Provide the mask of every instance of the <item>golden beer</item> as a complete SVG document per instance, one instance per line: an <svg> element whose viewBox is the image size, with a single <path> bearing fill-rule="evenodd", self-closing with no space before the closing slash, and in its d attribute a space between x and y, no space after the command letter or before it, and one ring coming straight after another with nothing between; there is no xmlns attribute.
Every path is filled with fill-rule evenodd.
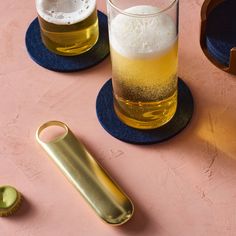
<svg viewBox="0 0 236 236"><path fill-rule="evenodd" d="M38 13L38 17L40 25L41 33L41 37L44 44L48 49L57 54L67 56L71 56L78 55L87 51L93 47L96 43L98 39L99 34L97 13L95 0L76 0L72 1L54 0L55 1L47 0L36 0L36 4Z"/></svg>
<svg viewBox="0 0 236 236"><path fill-rule="evenodd" d="M141 129L150 129L159 127L165 124L174 116L177 106L177 84L178 44L175 25L169 16L162 14L162 15L151 19L141 18L136 19L129 16L123 16L119 15L111 22L110 31L111 52L112 64L112 77L114 101L114 105L115 111L120 120L129 126ZM148 6L136 6L127 10L128 13L135 13L140 12L149 13L155 11L154 7Z"/></svg>

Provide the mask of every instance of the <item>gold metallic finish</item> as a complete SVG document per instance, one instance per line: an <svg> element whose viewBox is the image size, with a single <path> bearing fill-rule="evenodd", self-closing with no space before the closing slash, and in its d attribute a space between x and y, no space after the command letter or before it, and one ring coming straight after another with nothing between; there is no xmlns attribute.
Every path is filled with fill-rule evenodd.
<svg viewBox="0 0 236 236"><path fill-rule="evenodd" d="M107 223L113 225L120 225L128 221L133 214L134 209L131 201L127 196L109 176L86 149L82 143L78 140L70 130L67 125L59 121L49 121L41 126L36 133L36 138L38 142L74 186L100 217L102 219ZM65 128L65 133L52 141L48 142L44 142L40 137L40 133L48 127L51 126L59 126Z"/></svg>
<svg viewBox="0 0 236 236"><path fill-rule="evenodd" d="M13 214L17 211L21 204L22 198L21 194L13 187L9 186L1 186L0 189L0 217L9 216Z"/></svg>

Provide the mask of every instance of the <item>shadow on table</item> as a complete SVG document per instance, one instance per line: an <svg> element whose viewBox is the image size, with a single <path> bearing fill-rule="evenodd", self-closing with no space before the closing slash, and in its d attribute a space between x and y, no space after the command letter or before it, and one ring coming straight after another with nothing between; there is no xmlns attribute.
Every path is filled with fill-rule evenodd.
<svg viewBox="0 0 236 236"><path fill-rule="evenodd" d="M141 208L138 203L135 200L133 201L134 205L134 214L132 218L128 222L123 225L114 229L118 230L117 231L121 232L125 235L151 235L147 233L149 232L153 232L158 233L158 225L151 219L150 215L142 209ZM155 231L154 229L155 227Z"/></svg>
<svg viewBox="0 0 236 236"><path fill-rule="evenodd" d="M34 216L35 211L34 207L30 201L23 195L23 199L20 207L17 211L13 216L9 217L9 219L14 220L22 219L26 217L27 217L27 218L32 216L33 214Z"/></svg>

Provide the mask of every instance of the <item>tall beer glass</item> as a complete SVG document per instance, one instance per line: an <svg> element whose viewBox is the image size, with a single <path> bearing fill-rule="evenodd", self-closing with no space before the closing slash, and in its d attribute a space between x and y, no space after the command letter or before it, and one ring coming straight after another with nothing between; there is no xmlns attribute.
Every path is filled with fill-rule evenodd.
<svg viewBox="0 0 236 236"><path fill-rule="evenodd" d="M130 1L124 0L107 0L107 5L109 20L109 36L111 52L112 66L112 78L114 102L115 111L120 120L132 127L142 129L151 129L159 127L167 123L175 115L177 104L177 80L178 48L178 0L134 0Z"/></svg>
<svg viewBox="0 0 236 236"><path fill-rule="evenodd" d="M96 43L99 35L98 24L97 12L96 7L96 0L36 0L36 6L41 32L42 41L47 48L57 54L68 56L72 56L80 54L87 51L93 47Z"/></svg>

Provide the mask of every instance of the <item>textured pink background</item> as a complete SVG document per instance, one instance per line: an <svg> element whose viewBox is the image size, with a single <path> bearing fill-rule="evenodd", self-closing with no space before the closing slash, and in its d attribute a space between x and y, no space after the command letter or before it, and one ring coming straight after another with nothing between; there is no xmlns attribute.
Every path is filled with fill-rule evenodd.
<svg viewBox="0 0 236 236"><path fill-rule="evenodd" d="M231 236L236 235L236 95L236 78L221 71L212 65L205 57L200 49L199 42L200 8L203 0L180 0L180 53L179 74L189 85L194 96L196 105L194 117L188 128L176 137L164 143L148 146L137 146L124 143L107 134L97 121L95 110L96 95L103 84L111 75L111 68L109 58L92 69L81 72L69 74L51 72L35 64L27 54L24 42L26 29L36 15L34 1L24 0L1 0L0 5L0 112L0 185L9 184L17 187L25 197L25 201L20 211L13 217L0 219L0 236L53 236L93 235L110 236L128 235L161 236ZM102 164L133 199L136 209L133 219L122 227L112 227L103 223L93 212L47 157L35 141L35 131L40 124L51 119L56 119L66 122L75 134L79 136ZM100 0L97 7L105 12L105 1Z"/></svg>

